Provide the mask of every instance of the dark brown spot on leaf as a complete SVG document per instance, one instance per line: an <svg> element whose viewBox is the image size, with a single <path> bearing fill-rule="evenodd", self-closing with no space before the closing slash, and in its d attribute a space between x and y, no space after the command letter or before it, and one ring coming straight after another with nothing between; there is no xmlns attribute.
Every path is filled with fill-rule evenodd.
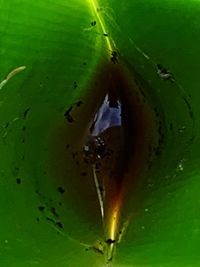
<svg viewBox="0 0 200 267"><path fill-rule="evenodd" d="M65 193L65 189L63 187L59 186L58 189L58 190L61 194Z"/></svg>

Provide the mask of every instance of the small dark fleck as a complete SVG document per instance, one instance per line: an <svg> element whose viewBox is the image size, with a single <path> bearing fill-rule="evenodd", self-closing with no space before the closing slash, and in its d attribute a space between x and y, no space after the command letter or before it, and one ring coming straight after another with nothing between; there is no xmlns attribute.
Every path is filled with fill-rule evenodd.
<svg viewBox="0 0 200 267"><path fill-rule="evenodd" d="M113 240L109 238L109 239L106 240L106 243L110 245L116 242L116 240Z"/></svg>
<svg viewBox="0 0 200 267"><path fill-rule="evenodd" d="M13 174L16 176L18 176L19 172L19 168L17 167L15 167L13 171Z"/></svg>
<svg viewBox="0 0 200 267"><path fill-rule="evenodd" d="M58 190L61 194L65 193L65 189L64 188L60 186L59 188L58 186Z"/></svg>
<svg viewBox="0 0 200 267"><path fill-rule="evenodd" d="M78 101L76 104L77 107L79 107L84 103L82 101Z"/></svg>
<svg viewBox="0 0 200 267"><path fill-rule="evenodd" d="M86 248L85 251L89 251L89 248Z"/></svg>
<svg viewBox="0 0 200 267"><path fill-rule="evenodd" d="M189 116L192 118L190 119L194 119L194 114L192 110L192 107L188 100L184 97L185 98L183 98L187 106L189 111Z"/></svg>
<svg viewBox="0 0 200 267"><path fill-rule="evenodd" d="M72 156L73 160L77 155L77 152L72 152Z"/></svg>
<svg viewBox="0 0 200 267"><path fill-rule="evenodd" d="M111 262L113 258L114 257L110 257L108 260L108 262Z"/></svg>
<svg viewBox="0 0 200 267"><path fill-rule="evenodd" d="M99 186L99 189L102 194L104 191L103 187Z"/></svg>
<svg viewBox="0 0 200 267"><path fill-rule="evenodd" d="M17 178L16 181L17 184L21 184L21 179L19 178Z"/></svg>
<svg viewBox="0 0 200 267"><path fill-rule="evenodd" d="M45 209L45 207L43 206L39 206L38 209L40 211L44 211Z"/></svg>
<svg viewBox="0 0 200 267"><path fill-rule="evenodd" d="M112 51L111 56L111 60L114 64L118 63L118 55L116 51Z"/></svg>
<svg viewBox="0 0 200 267"><path fill-rule="evenodd" d="M27 116L29 111L30 111L30 108L27 108L24 112L23 117L25 120Z"/></svg>
<svg viewBox="0 0 200 267"><path fill-rule="evenodd" d="M78 86L77 82L75 80L74 82L73 87L75 90Z"/></svg>
<svg viewBox="0 0 200 267"><path fill-rule="evenodd" d="M22 143L25 143L25 139L24 140L23 138Z"/></svg>
<svg viewBox="0 0 200 267"><path fill-rule="evenodd" d="M151 168L153 163L151 162L153 161L147 161L147 165L149 170Z"/></svg>
<svg viewBox="0 0 200 267"><path fill-rule="evenodd" d="M156 117L159 117L159 113L157 108L155 106L154 110Z"/></svg>
<svg viewBox="0 0 200 267"><path fill-rule="evenodd" d="M56 224L59 228L63 229L64 228L62 223L60 222L56 222Z"/></svg>
<svg viewBox="0 0 200 267"><path fill-rule="evenodd" d="M55 222L52 218L46 217L46 220L51 221L49 222L55 223Z"/></svg>
<svg viewBox="0 0 200 267"><path fill-rule="evenodd" d="M102 8L97 8L97 12L103 11L102 10Z"/></svg>
<svg viewBox="0 0 200 267"><path fill-rule="evenodd" d="M106 37L108 37L108 34L106 33L102 34Z"/></svg>
<svg viewBox="0 0 200 267"><path fill-rule="evenodd" d="M69 149L70 145L68 143L66 146L66 149Z"/></svg>
<svg viewBox="0 0 200 267"><path fill-rule="evenodd" d="M85 62L83 62L83 65L86 66L88 64Z"/></svg>
<svg viewBox="0 0 200 267"><path fill-rule="evenodd" d="M38 218L36 218L36 221L39 222L41 220Z"/></svg>
<svg viewBox="0 0 200 267"><path fill-rule="evenodd" d="M26 126L23 126L22 131L25 131L26 130Z"/></svg>
<svg viewBox="0 0 200 267"><path fill-rule="evenodd" d="M88 174L86 172L82 172L81 174L82 176L86 176Z"/></svg>
<svg viewBox="0 0 200 267"><path fill-rule="evenodd" d="M62 202L57 203L60 205L58 206L62 206Z"/></svg>
<svg viewBox="0 0 200 267"><path fill-rule="evenodd" d="M92 21L91 24L91 26L95 26L96 25L96 21Z"/></svg>
<svg viewBox="0 0 200 267"><path fill-rule="evenodd" d="M78 161L76 161L76 165L80 165L80 162Z"/></svg>
<svg viewBox="0 0 200 267"><path fill-rule="evenodd" d="M146 98L146 96L144 92L140 86L139 88L140 92L143 97Z"/></svg>
<svg viewBox="0 0 200 267"><path fill-rule="evenodd" d="M155 154L156 156L160 156L161 155L161 151L158 149L156 149Z"/></svg>
<svg viewBox="0 0 200 267"><path fill-rule="evenodd" d="M64 114L65 117L69 123L73 123L74 121L74 120L70 113L72 110L72 105Z"/></svg>
<svg viewBox="0 0 200 267"><path fill-rule="evenodd" d="M22 156L22 160L26 159L25 158L25 156Z"/></svg>
<svg viewBox="0 0 200 267"><path fill-rule="evenodd" d="M95 246L90 247L96 252L102 255L104 255L104 254L103 250Z"/></svg>
<svg viewBox="0 0 200 267"><path fill-rule="evenodd" d="M5 128L8 128L9 124L9 122L7 122L5 126Z"/></svg>
<svg viewBox="0 0 200 267"><path fill-rule="evenodd" d="M51 207L51 211L54 216L57 217L59 216L57 212L55 207Z"/></svg>

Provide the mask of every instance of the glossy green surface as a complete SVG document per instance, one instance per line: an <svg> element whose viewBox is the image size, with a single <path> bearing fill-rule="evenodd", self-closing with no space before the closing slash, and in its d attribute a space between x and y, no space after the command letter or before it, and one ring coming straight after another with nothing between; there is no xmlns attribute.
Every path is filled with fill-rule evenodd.
<svg viewBox="0 0 200 267"><path fill-rule="evenodd" d="M84 164L76 167L72 155L78 148L89 122L93 117L104 94L103 89L107 79L107 65L110 60L108 49L97 18L88 1L72 0L48 0L44 1L10 0L0 0L0 82L4 79L10 71L25 64L26 69L12 77L0 91L0 263L1 267L52 266L66 267L91 266L100 267L105 265L104 257L93 249L86 250L104 236L98 201L91 174L86 180L82 175ZM152 167L143 174L138 187L129 186L122 213L125 218L130 215L131 219L123 239L117 246L113 263L114 267L134 266L139 267L196 267L200 265L200 209L199 192L200 180L199 163L200 157L199 124L200 104L199 82L200 36L200 2L195 0L187 1L173 0L169 1L143 0L131 1L101 0L98 5L109 36L115 43L119 56L119 66L128 70L128 78L136 77L140 82L154 113L157 113L156 132L161 124L164 141L160 148L161 152L153 161ZM63 115L68 108L79 100L84 102L83 107L75 110L74 114L77 125L70 127ZM157 73L156 64L161 64L172 72L176 82L163 81ZM90 27L93 20L97 20L97 27ZM62 187L66 192L59 192L58 187ZM66 144L70 144L70 150L66 149ZM45 207L42 212L38 207ZM19 178L22 184L16 183Z"/></svg>

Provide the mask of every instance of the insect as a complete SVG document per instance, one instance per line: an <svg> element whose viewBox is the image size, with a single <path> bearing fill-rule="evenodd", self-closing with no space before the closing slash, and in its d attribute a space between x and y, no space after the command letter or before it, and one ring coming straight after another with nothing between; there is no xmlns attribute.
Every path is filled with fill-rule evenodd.
<svg viewBox="0 0 200 267"><path fill-rule="evenodd" d="M0 84L0 91L4 86L11 78L25 69L26 69L26 66L20 66L20 67L13 69L7 76Z"/></svg>

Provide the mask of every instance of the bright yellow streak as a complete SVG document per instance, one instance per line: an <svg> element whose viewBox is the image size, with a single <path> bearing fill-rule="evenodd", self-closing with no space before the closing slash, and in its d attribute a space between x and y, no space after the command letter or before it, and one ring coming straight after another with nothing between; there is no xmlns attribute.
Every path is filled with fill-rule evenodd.
<svg viewBox="0 0 200 267"><path fill-rule="evenodd" d="M117 238L117 232L119 220L119 216L121 203L120 202L120 198L118 197L115 203L113 211L111 214L110 223L109 232L109 236L112 241L114 241L115 242L111 243L108 251L108 259L112 258L114 250L115 243Z"/></svg>
<svg viewBox="0 0 200 267"><path fill-rule="evenodd" d="M89 1L96 16L98 20L103 33L107 33L106 28L104 24L103 20L100 15L98 11L97 10L98 5L97 4L95 0L89 0ZM108 36L106 37L105 37L107 45L109 50L111 51L113 50L112 47L111 42Z"/></svg>
<svg viewBox="0 0 200 267"><path fill-rule="evenodd" d="M115 240L116 235L117 225L119 217L119 211L120 207L119 202L118 200L117 202L114 209L113 213L111 217L110 235L110 238L113 240Z"/></svg>

